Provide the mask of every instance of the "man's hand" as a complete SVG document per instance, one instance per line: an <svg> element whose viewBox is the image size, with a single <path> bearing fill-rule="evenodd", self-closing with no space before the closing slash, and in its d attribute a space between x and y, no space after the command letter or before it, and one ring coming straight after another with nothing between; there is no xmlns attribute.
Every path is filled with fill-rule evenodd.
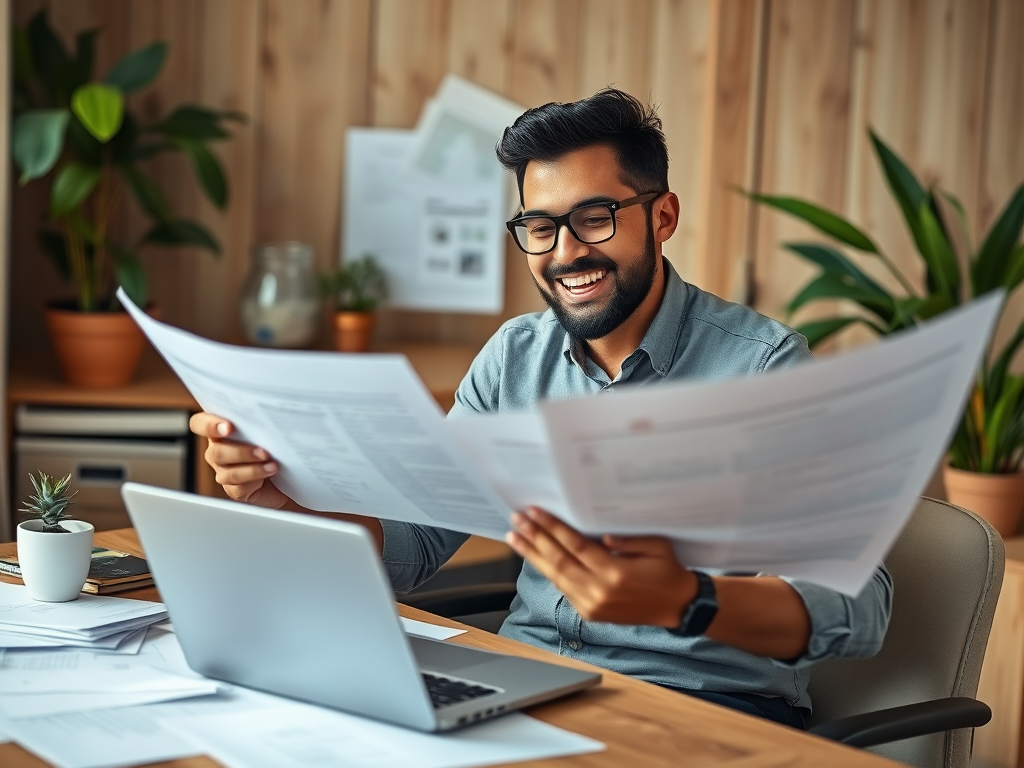
<svg viewBox="0 0 1024 768"><path fill-rule="evenodd" d="M294 502L268 480L278 472L278 464L272 459L267 451L257 446L227 440L234 431L233 425L226 420L212 414L203 412L193 415L190 420L190 429L195 434L210 439L204 457L216 473L216 482L223 487L229 498L268 508L283 509L295 506Z"/></svg>
<svg viewBox="0 0 1024 768"><path fill-rule="evenodd" d="M678 627L684 609L697 594L696 576L678 562L669 539L661 537L626 537L606 536L599 542L591 540L540 509L530 508L524 513L516 513L513 518L514 531L507 536L508 543L517 553L529 561L565 595L585 620L623 624Z"/></svg>

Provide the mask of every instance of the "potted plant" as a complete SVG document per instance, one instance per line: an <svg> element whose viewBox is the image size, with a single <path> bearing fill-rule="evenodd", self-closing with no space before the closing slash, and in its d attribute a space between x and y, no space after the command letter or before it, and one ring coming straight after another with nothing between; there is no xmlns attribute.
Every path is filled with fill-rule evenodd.
<svg viewBox="0 0 1024 768"><path fill-rule="evenodd" d="M35 491L20 510L38 517L18 524L17 537L18 560L22 577L30 597L36 600L50 602L66 602L77 598L87 578L91 561L94 527L85 521L72 520L66 510L74 494L67 494L72 475L57 480L42 472L29 476Z"/></svg>
<svg viewBox="0 0 1024 768"><path fill-rule="evenodd" d="M196 246L219 254L219 242L199 223L174 216L160 188L145 170L145 162L167 151L186 154L205 195L220 210L227 205L228 189L223 169L207 144L230 137L222 123L242 116L185 104L148 125L126 108L125 96L143 89L160 73L168 46L159 41L126 55L98 82L93 77L96 29L78 33L72 55L50 26L45 11L38 12L25 28L13 28L12 152L22 185L41 177L51 181L47 221L41 228L38 239L60 274L74 286L74 297L48 307L47 321L64 377L74 385L97 387L121 385L130 381L143 348L143 335L115 300L114 291L119 283L140 307L149 303L148 282L138 253L147 246ZM116 237L111 226L125 189L152 223L134 243Z"/></svg>
<svg viewBox="0 0 1024 768"><path fill-rule="evenodd" d="M361 258L343 263L335 270L321 275L322 292L336 301L336 308L334 320L336 350L344 352L364 352L369 350L375 321L375 312L379 305L387 296L387 276L383 269L372 255L366 255Z"/></svg>
<svg viewBox="0 0 1024 768"><path fill-rule="evenodd" d="M806 323L797 327L813 347L850 325L861 324L884 336L912 326L995 289L1003 288L1009 294L1024 281L1024 244L1018 243L1024 223L1024 182L1018 187L989 230L974 247L963 205L950 192L924 188L911 170L873 131L869 133L876 157L924 265L924 288L918 291L868 235L841 217L802 199L752 194L754 200L797 217L844 246L881 263L902 289L893 293L863 271L850 257L832 245L802 242L786 243L784 247L818 267L818 274L796 294L787 307L790 313L819 300L846 300L856 306L856 312ZM993 343L982 365L949 451L944 478L950 501L984 516L1004 535L1014 534L1024 508L1024 378L1011 372L1011 363L1024 342L1024 321L1003 344Z"/></svg>

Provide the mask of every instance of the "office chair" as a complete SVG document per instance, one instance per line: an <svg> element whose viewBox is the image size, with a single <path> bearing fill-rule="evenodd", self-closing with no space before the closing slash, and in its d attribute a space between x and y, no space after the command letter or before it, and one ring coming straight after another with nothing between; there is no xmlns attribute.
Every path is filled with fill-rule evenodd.
<svg viewBox="0 0 1024 768"><path fill-rule="evenodd" d="M885 561L894 581L893 613L882 650L874 658L829 660L814 666L809 689L814 705L810 733L871 751L898 761L924 768L966 768L970 762L973 728L982 726L992 718L990 708L974 699L1003 574L1004 555L1002 538L979 517L944 502L923 498ZM409 605L443 616L463 620L474 615L507 610L515 594L514 582L443 590L402 599Z"/></svg>

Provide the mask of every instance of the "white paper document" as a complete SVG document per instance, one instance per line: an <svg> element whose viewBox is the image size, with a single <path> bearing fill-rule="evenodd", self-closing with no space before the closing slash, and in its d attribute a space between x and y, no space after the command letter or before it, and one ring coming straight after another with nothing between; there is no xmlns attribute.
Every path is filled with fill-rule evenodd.
<svg viewBox="0 0 1024 768"><path fill-rule="evenodd" d="M65 640L91 640L138 629L166 618L166 608L160 603L98 595L82 594L75 600L62 603L50 603L35 601L29 597L27 589L22 585L0 582L0 632L6 633L34 635L41 637Z"/></svg>
<svg viewBox="0 0 1024 768"><path fill-rule="evenodd" d="M415 766L419 768L459 768L544 759L601 751L605 745L591 739L573 734L519 713L511 713L490 721L446 734L427 734L317 707L296 704L291 706L248 713L164 721L164 726L193 743L198 749L229 768L313 768L331 766L351 768L383 768L393 766Z"/></svg>
<svg viewBox="0 0 1024 768"><path fill-rule="evenodd" d="M462 634L466 634L466 630L455 629L432 624L402 617L400 617L405 632L409 635L422 638L443 641Z"/></svg>
<svg viewBox="0 0 1024 768"><path fill-rule="evenodd" d="M238 438L266 447L283 466L274 483L304 506L433 525L498 538L506 531L511 509L542 505L584 533L661 534L676 539L681 561L693 567L770 573L804 579L854 596L862 588L903 527L949 442L1002 303L1002 293L988 296L926 324L849 353L760 376L721 382L678 382L616 390L613 395L542 402L536 412L476 416L445 421L407 364L393 357L284 352L234 348L200 339L147 318L118 295L205 410L232 420L242 430Z"/></svg>

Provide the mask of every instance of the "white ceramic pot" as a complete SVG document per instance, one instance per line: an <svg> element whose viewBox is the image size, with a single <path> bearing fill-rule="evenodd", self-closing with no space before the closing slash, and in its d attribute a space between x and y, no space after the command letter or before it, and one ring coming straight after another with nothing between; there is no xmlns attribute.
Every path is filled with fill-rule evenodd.
<svg viewBox="0 0 1024 768"><path fill-rule="evenodd" d="M42 532L42 520L29 520L18 525L17 536L18 559L25 585L31 598L39 601L52 602L64 602L77 599L88 575L92 554L94 525L78 520L64 520L61 524L69 533Z"/></svg>

